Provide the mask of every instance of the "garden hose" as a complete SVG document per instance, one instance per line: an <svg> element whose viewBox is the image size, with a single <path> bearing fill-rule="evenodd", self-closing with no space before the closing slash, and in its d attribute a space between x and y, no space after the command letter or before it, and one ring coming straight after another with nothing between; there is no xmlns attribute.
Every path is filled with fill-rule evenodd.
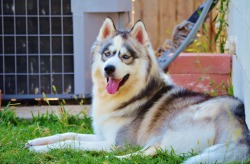
<svg viewBox="0 0 250 164"><path fill-rule="evenodd" d="M209 12L210 11L211 11L216 4L217 4L218 0L206 0L203 4L199 6L197 10L190 16L186 22L187 27L190 28L190 31L188 31L188 35L184 38L181 36L178 37L182 37L183 41L178 47L174 48L164 52L158 59L159 66L164 70L166 70L171 62L187 47L190 43L192 43L200 26L206 17ZM173 51L173 54L170 58L169 56L170 52L171 54ZM175 39L174 36L173 39ZM191 23L191 27L190 25Z"/></svg>

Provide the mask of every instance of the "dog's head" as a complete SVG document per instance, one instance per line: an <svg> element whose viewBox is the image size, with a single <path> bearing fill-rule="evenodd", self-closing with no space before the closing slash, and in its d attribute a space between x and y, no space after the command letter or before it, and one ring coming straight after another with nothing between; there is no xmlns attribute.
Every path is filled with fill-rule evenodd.
<svg viewBox="0 0 250 164"><path fill-rule="evenodd" d="M98 36L96 41L93 46L92 51L93 58L92 65L92 76L94 84L94 88L98 86L98 90L103 92L104 88L106 88L106 93L111 94L123 93L124 91L127 92L132 89L136 91L140 89L148 80L149 76L153 73L152 70L158 70L158 66L156 63L155 57L144 25L142 21L136 22L134 26L128 31L121 31L117 30L113 22L110 18L106 18L101 28Z"/></svg>

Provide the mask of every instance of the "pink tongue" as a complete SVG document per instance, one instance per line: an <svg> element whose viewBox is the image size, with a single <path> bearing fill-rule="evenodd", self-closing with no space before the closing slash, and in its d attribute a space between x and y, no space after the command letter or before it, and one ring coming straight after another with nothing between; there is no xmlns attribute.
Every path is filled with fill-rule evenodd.
<svg viewBox="0 0 250 164"><path fill-rule="evenodd" d="M110 76L107 84L106 89L109 94L113 94L117 92L119 88L119 84L121 80L121 79L116 80L118 79L114 79L112 78Z"/></svg>

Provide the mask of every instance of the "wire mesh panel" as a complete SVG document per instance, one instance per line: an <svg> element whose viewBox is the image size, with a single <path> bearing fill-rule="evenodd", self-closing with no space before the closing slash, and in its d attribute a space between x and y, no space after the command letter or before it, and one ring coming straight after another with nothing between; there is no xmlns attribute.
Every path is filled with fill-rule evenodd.
<svg viewBox="0 0 250 164"><path fill-rule="evenodd" d="M51 95L55 94L52 88L53 84L56 88L57 96L67 95L66 96L74 93L74 76L73 53L73 44L72 17L70 5L70 0L0 0L0 88L3 92L5 98L31 98L40 97L43 92L47 95Z"/></svg>

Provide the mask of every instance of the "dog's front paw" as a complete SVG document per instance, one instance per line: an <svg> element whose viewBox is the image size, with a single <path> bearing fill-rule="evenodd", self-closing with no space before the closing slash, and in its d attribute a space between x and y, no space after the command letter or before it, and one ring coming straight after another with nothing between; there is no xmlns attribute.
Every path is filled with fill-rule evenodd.
<svg viewBox="0 0 250 164"><path fill-rule="evenodd" d="M48 145L49 144L49 140L45 137L43 138L36 138L28 141L25 146L29 147L30 146L35 146Z"/></svg>
<svg viewBox="0 0 250 164"><path fill-rule="evenodd" d="M25 144L24 148L27 149L28 149L33 146L28 142L26 143Z"/></svg>
<svg viewBox="0 0 250 164"><path fill-rule="evenodd" d="M25 144L24 148L27 149L28 149L33 146L40 146L38 142L37 143L37 139L33 139L35 140L30 140L26 143Z"/></svg>
<svg viewBox="0 0 250 164"><path fill-rule="evenodd" d="M45 153L49 151L50 149L49 150L48 146L29 146L27 149L32 152L41 153Z"/></svg>
<svg viewBox="0 0 250 164"><path fill-rule="evenodd" d="M132 154L126 154L128 155L116 156L114 157L121 160L124 159L131 159Z"/></svg>
<svg viewBox="0 0 250 164"><path fill-rule="evenodd" d="M24 148L27 149L32 152L42 153L43 152L48 152L49 150L49 149L48 145L35 146L35 141L33 144L32 140L30 141L29 141L25 144Z"/></svg>

